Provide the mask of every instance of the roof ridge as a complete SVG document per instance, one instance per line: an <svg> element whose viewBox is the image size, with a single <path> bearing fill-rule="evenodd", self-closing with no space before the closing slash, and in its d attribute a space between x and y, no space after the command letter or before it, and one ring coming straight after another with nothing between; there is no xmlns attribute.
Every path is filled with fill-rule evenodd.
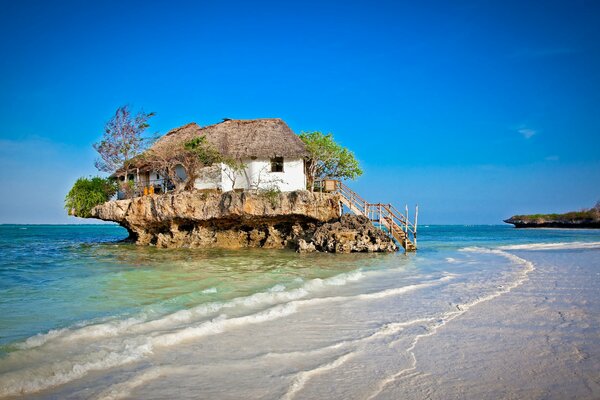
<svg viewBox="0 0 600 400"><path fill-rule="evenodd" d="M280 118L266 118L244 119L231 119L227 118L222 121L212 124L204 126L201 126L200 129L202 130L216 126L222 124L232 122L237 122L250 123L260 121L274 121L285 122Z"/></svg>
<svg viewBox="0 0 600 400"><path fill-rule="evenodd" d="M174 128L167 132L164 136L167 136L175 133L181 130L194 125L200 127L196 122L191 122L176 128Z"/></svg>
<svg viewBox="0 0 600 400"><path fill-rule="evenodd" d="M165 144L185 141L198 136L205 136L210 143L216 147L218 151L227 156L237 157L250 156L270 157L275 156L304 156L306 152L304 143L299 138L281 118L260 118L262 119L239 120L228 120L202 127L192 122L172 130L157 141L153 146L160 146Z"/></svg>

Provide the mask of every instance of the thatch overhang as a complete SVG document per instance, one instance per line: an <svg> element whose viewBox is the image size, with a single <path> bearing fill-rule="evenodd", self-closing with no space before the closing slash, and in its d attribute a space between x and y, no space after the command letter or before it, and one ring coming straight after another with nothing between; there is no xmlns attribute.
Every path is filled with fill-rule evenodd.
<svg viewBox="0 0 600 400"><path fill-rule="evenodd" d="M255 157L260 158L283 157L303 158L308 155L304 144L298 136L288 126L283 120L276 118L271 119L237 120L226 120L220 123L204 127L201 127L194 122L172 130L158 140L151 148L157 148L161 146L182 144L196 137L205 136L208 142L212 144L223 156L238 159Z"/></svg>
<svg viewBox="0 0 600 400"><path fill-rule="evenodd" d="M151 165L148 162L145 157L145 152L131 159L128 163L129 167L128 168L128 174L135 174L139 172L150 172L152 169ZM110 175L111 178L115 178L121 176L125 174L125 167L123 166Z"/></svg>

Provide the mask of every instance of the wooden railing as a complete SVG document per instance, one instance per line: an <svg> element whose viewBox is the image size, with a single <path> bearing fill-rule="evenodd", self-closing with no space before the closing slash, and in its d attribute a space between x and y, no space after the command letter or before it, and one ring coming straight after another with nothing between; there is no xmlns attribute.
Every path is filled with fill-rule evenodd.
<svg viewBox="0 0 600 400"><path fill-rule="evenodd" d="M417 247L417 231L418 205L416 209L414 223L410 222L407 205L404 215L391 204L375 203L369 203L343 183L337 180L323 180L315 182L315 188L320 191L340 193L340 198L344 206L350 210L353 214L365 216L374 223L377 227L385 232L397 241L407 251L416 251Z"/></svg>
<svg viewBox="0 0 600 400"><path fill-rule="evenodd" d="M166 193L174 189L174 186L169 179L155 179L157 180L139 181L128 185L124 185L124 182L119 182L119 190L117 193L117 199L122 199L138 197L150 194Z"/></svg>

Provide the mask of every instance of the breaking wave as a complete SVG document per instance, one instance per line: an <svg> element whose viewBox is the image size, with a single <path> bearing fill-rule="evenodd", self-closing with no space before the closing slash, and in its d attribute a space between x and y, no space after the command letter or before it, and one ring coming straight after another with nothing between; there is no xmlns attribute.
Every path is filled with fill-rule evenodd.
<svg viewBox="0 0 600 400"><path fill-rule="evenodd" d="M576 249L595 249L600 248L600 242L558 242L556 243L537 243L525 244L513 245L501 246L497 249L506 250L553 250Z"/></svg>
<svg viewBox="0 0 600 400"><path fill-rule="evenodd" d="M276 285L266 291L220 303L211 303L176 312L155 320L145 320L143 316L81 327L56 330L30 338L21 344L20 349L7 355L8 366L13 365L19 367L0 376L0 396L7 396L31 393L78 379L93 371L103 370L142 360L158 348L173 346L183 342L221 333L239 327L270 321L291 315L301 308L330 302L351 301L366 301L401 295L445 282L454 277L449 275L421 283L367 293L345 296L318 297L319 292L331 286L340 286L363 279L366 274L359 270L325 279L314 279L305 283L299 288L286 291L284 285ZM240 308L249 309L250 314L232 317L221 312ZM301 386L304 379L300 378L297 383ZM67 354L69 359L59 359ZM269 307L258 311L258 307ZM47 364L48 359L55 360Z"/></svg>

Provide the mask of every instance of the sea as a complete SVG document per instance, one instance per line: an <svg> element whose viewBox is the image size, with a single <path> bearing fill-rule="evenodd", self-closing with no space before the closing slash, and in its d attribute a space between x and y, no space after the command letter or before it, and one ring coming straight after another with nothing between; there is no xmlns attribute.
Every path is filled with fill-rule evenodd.
<svg viewBox="0 0 600 400"><path fill-rule="evenodd" d="M600 399L600 230L516 229L509 226L421 226L418 238L418 252L386 254L300 254L285 250L248 249L236 250L162 249L120 243L127 231L115 225L1 225L0 230L0 398L55 399L403 399Z"/></svg>

